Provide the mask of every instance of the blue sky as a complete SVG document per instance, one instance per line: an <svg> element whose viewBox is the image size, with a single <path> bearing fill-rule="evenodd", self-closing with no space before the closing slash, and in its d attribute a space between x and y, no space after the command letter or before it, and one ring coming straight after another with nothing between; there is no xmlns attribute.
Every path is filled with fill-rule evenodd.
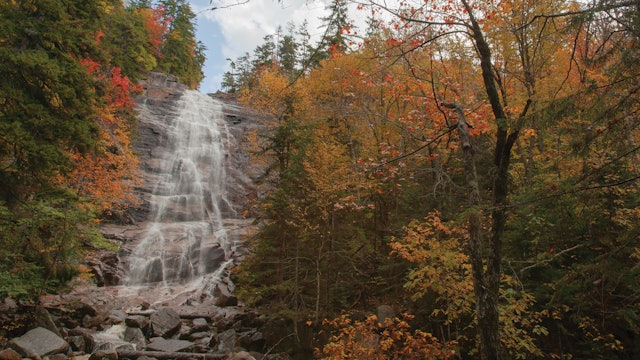
<svg viewBox="0 0 640 360"><path fill-rule="evenodd" d="M234 6L229 6L246 0L212 0L189 0L192 9L197 15L197 39L203 42L207 48L206 54L207 60L204 67L205 77L200 86L200 91L207 93L219 90L224 72L229 71L227 58L234 60L247 52L252 53L255 47L263 43L264 36L276 33L278 26L286 29L288 23L293 22L297 27L307 18L309 33L317 39L322 33L320 18L326 16L325 0L257 0L250 0L246 3ZM218 6L217 10L206 10Z"/></svg>

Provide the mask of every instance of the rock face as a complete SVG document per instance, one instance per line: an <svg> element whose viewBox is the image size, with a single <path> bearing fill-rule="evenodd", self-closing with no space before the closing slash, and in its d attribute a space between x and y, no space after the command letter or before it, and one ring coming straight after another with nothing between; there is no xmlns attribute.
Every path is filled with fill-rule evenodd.
<svg viewBox="0 0 640 360"><path fill-rule="evenodd" d="M147 232L149 217L154 211L153 197L164 193L155 186L162 172L161 149L178 100L186 90L174 77L161 74L150 74L146 80L144 93L138 100L139 121L135 149L140 159L142 183L134 190L141 203L121 217L102 226L101 231L106 238L122 245L120 253L96 252L87 262L94 273L97 285L77 286L71 294L48 296L39 300L51 312L55 324L51 324L46 313L41 316L42 324L60 332L61 337L43 328L37 328L11 341L11 347L22 355L9 350L1 353L4 358L19 356L35 358L55 355L86 359L119 358L143 359L147 358L166 359L287 359L283 354L261 355L282 340L274 334L290 334L290 323L282 323L283 331L274 331L280 324L269 323L263 317L239 304L234 292L234 283L229 279L230 268L244 254L240 243L255 230L248 205L259 195L251 180L261 170L251 163L243 145L250 132L261 127L261 119L228 98L223 99L221 121L226 130L224 159L227 200L219 205L224 228L232 243L228 247L212 246L201 248L199 255L207 262L200 267L211 276L188 281L163 282L132 286L123 285L126 261ZM186 219L190 210L176 206L171 211L180 218ZM15 304L0 303L0 310L14 308ZM207 203L205 215L212 209L213 204ZM220 229L215 229L210 231L215 237ZM210 187L203 192L214 192Z"/></svg>
<svg viewBox="0 0 640 360"><path fill-rule="evenodd" d="M257 197L257 191L250 178L259 171L251 166L245 145L249 132L261 127L262 121L257 115L247 110L230 99L222 99L222 121L224 129L221 140L224 144L225 200L216 204L206 203L202 211L196 212L187 197L168 202L164 205L154 205L154 199L173 190L162 188L163 179L170 175L166 173L168 150L166 140L172 136L176 105L187 90L173 76L152 72L144 82L144 93L137 99L138 123L134 149L140 160L141 183L134 189L140 204L115 222L104 224L100 230L106 238L123 244L117 257L112 254L105 253L93 258L89 262L99 286L107 286L124 283L163 282L167 279L188 278L198 274L215 272L234 255L239 256L244 252L236 248L241 239L254 231L253 219L248 218L251 201ZM169 225L172 219L185 222L196 220L203 220L207 218L223 222L226 235L231 240L225 245L218 245L210 236L217 236L217 225L213 226L214 234L208 234L209 229L192 223L187 231ZM156 247L159 238L171 247L164 250L165 259L138 253L136 247L145 239ZM235 298L222 288L220 304L233 304ZM149 232L150 216L161 222L156 235ZM207 198L218 191L205 184L201 190ZM164 211L171 219L157 213L157 209L167 207ZM135 277L127 276L128 269L137 269ZM174 190L185 183L181 180L170 187ZM147 263L140 266L140 260L130 261L135 258L146 259ZM179 177L186 178L192 176L184 170ZM192 254L187 258L183 255L186 248ZM200 156L198 162L212 160Z"/></svg>

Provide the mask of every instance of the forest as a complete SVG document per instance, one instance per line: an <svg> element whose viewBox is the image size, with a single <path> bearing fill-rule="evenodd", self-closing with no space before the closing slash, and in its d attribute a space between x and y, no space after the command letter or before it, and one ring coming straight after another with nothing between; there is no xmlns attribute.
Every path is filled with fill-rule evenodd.
<svg viewBox="0 0 640 360"><path fill-rule="evenodd" d="M638 1L601 1L585 2L513 0L400 1L393 9L384 2L366 1L358 6L369 15L368 29L355 29L345 0L332 1L321 46L310 46L308 33L291 25L233 63L223 86L269 118L267 132L253 136L254 161L261 161L267 170L259 180L268 195L256 206L263 223L252 244L252 255L236 273L240 296L251 305L295 319L294 333L303 338L309 327L326 341L316 346L316 357L326 359L534 359L631 359L639 357L640 236L638 179L640 22ZM385 320L368 317L381 304L391 305L398 317Z"/></svg>
<svg viewBox="0 0 640 360"><path fill-rule="evenodd" d="M636 0L491 0L400 1L392 8L387 2L363 1L357 7L368 15L368 28L359 30L350 17L348 0L330 1L321 40L314 44L306 27L287 26L250 53L232 61L222 88L264 116L267 129L249 135L253 162L266 170L255 180L263 194L249 211L259 219L260 229L250 241L249 256L233 271L239 299L266 314L289 319L297 345L320 359L631 359L640 357L640 129L640 3ZM82 252L108 245L96 230L98 222L114 220L136 202L131 191L136 182L134 97L140 89L137 84L147 71L169 72L194 89L202 79L203 45L195 40L194 15L184 0L92 1L27 0L0 2L0 208L0 295L26 299L56 289L72 276L83 275ZM383 304L395 313L384 320L372 315Z"/></svg>
<svg viewBox="0 0 640 360"><path fill-rule="evenodd" d="M137 202L132 190L138 181L136 155L132 150L136 120L134 97L141 91L138 81L150 70L175 74L181 82L195 88L202 78L203 46L195 40L194 14L185 0L131 1L125 6L121 0L86 1L27 0L0 2L0 197L0 297L33 298L59 287L72 277L88 272L81 264L83 251L114 246L102 238L95 226L101 221L116 218Z"/></svg>

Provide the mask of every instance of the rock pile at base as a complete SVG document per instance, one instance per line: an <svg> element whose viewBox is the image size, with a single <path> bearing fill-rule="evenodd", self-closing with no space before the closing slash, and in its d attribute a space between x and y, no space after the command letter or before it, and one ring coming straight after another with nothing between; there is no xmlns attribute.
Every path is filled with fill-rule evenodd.
<svg viewBox="0 0 640 360"><path fill-rule="evenodd" d="M46 359L55 360L78 359L140 359L221 359L251 360L256 359L289 359L286 354L265 354L266 341L261 329L268 327L268 321L265 317L238 307L219 308L212 311L216 315L202 314L180 314L172 307L162 307L154 310L143 310L132 313L125 313L120 310L112 310L110 314L101 314L100 309L94 309L94 316L84 316L82 321L72 319L74 314L62 314L57 310L52 310L52 316L63 324L57 324L60 335L48 329L37 327L9 341L7 348L0 351L0 360L25 359ZM82 322L93 325L89 329L80 325L70 328L65 326Z"/></svg>

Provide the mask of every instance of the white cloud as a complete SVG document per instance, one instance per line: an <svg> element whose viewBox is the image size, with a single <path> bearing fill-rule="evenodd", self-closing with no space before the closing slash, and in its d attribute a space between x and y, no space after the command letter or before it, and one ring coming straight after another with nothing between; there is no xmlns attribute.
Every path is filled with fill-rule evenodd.
<svg viewBox="0 0 640 360"><path fill-rule="evenodd" d="M226 58L234 60L248 52L251 54L256 47L263 44L265 35L275 35L279 25L286 33L288 24L292 23L298 28L306 20L308 24L307 29L312 38L313 44L319 40L323 33L321 17L326 17L328 13L326 7L329 0L262 0L250 0L246 3L240 4L245 0L215 0L211 3L207 0L189 0L193 11L198 15L198 40L202 41L207 47L207 63L205 67L205 79L200 87L202 91L208 92L217 90L222 80L222 74L229 69ZM364 22L362 13L352 15L358 24L362 28ZM211 7L218 7L211 12Z"/></svg>
<svg viewBox="0 0 640 360"><path fill-rule="evenodd" d="M224 56L234 59L247 52L251 53L255 47L262 44L265 36L275 34L279 25L286 29L287 24L292 22L297 26L301 25L305 19L309 22L309 33L317 33L322 23L319 18L325 16L326 12L324 2L317 0L310 1L300 0L285 0L279 3L275 0L250 0L245 4L223 8L234 2L228 2L212 5L221 7L214 11L206 11L202 13L202 20L216 23L221 32L224 44L223 51Z"/></svg>

